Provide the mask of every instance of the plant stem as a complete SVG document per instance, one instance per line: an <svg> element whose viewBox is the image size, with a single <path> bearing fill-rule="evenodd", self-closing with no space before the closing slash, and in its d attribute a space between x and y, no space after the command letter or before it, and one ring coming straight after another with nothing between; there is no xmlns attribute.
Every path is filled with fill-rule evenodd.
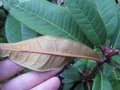
<svg viewBox="0 0 120 90"><path fill-rule="evenodd" d="M87 84L88 90L90 90L90 85L88 81L86 82Z"/></svg>
<svg viewBox="0 0 120 90"><path fill-rule="evenodd" d="M86 78L89 80L90 79L94 77L97 71L101 69L102 65L105 63L107 63L117 68L118 69L120 69L120 67L118 65L111 63L111 57L118 54L119 52L119 50L112 50L108 48L106 48L106 46L102 48L101 47L102 54L103 52L103 57L101 61L102 62L97 62L97 65L93 68L92 72L91 70L90 72Z"/></svg>
<svg viewBox="0 0 120 90"><path fill-rule="evenodd" d="M92 69L94 70L90 71L90 74L88 74L87 78L90 79L93 77L94 77L94 76L99 69L100 69L103 64L104 63L97 63L97 65Z"/></svg>
<svg viewBox="0 0 120 90"><path fill-rule="evenodd" d="M118 50L113 50L109 48L107 48L106 44L105 46L101 48L101 49L103 56L100 62L97 62L97 65L88 73L83 72L78 68L79 71L81 76L82 77L84 82L87 84L88 90L90 90L90 82L89 84L90 80L92 80L96 74L96 72L100 71L101 69L104 63L107 63L117 68L118 69L120 69L120 67L117 65L111 62L111 57L115 55L119 54L120 51ZM72 88L71 90L72 90L81 82L76 82Z"/></svg>
<svg viewBox="0 0 120 90"><path fill-rule="evenodd" d="M86 75L83 71L82 73L82 69L81 71L79 67L78 69L80 74L83 79L87 78L86 77Z"/></svg>

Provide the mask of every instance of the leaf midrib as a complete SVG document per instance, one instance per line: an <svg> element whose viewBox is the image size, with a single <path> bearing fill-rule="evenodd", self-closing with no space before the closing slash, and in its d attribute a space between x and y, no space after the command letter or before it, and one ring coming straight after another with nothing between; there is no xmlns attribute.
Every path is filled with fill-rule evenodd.
<svg viewBox="0 0 120 90"><path fill-rule="evenodd" d="M34 16L38 17L43 20L47 21L49 23L62 31L75 40L79 41L80 40L76 38L67 32L63 29L59 27L53 23L52 23L48 20L44 18L40 17L42 16L36 15L35 14L30 12L27 10L23 8L18 5L13 5L16 7L23 10L24 11L28 13L33 15Z"/></svg>
<svg viewBox="0 0 120 90"><path fill-rule="evenodd" d="M82 11L83 15L87 17L84 17L88 20L89 24L93 27L92 29L96 34L96 38L101 41L98 37L97 35L98 35L94 29L93 28L94 28L87 16L88 15L84 15L86 14L84 13L82 8L79 7L80 11ZM85 4L87 0L86 0L83 6L83 8ZM99 42L100 44L102 43L100 42ZM79 6L78 3L77 5ZM75 1L75 3L76 3L76 2ZM74 18L74 17L73 16L73 18ZM84 30L83 29L83 31L84 31Z"/></svg>
<svg viewBox="0 0 120 90"><path fill-rule="evenodd" d="M97 12L98 12L101 18L105 15L102 15L102 13L99 7L99 5L97 1L96 2L96 6L98 10ZM114 14L109 21L109 23L111 19L112 21L112 19L116 14L115 12ZM103 19L101 19L104 24L106 24ZM106 26L105 27L106 29Z"/></svg>
<svg viewBox="0 0 120 90"><path fill-rule="evenodd" d="M115 48L115 47L119 38L120 33L120 29L119 32L117 36L117 38L113 47L114 50Z"/></svg>

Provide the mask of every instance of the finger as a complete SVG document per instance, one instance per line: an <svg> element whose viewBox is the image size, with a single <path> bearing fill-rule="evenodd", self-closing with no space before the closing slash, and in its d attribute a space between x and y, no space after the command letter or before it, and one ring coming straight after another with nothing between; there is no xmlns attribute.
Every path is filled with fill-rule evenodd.
<svg viewBox="0 0 120 90"><path fill-rule="evenodd" d="M58 89L60 85L60 81L58 77L54 77L52 78L51 78L48 80L37 86L31 89L32 90L58 90Z"/></svg>
<svg viewBox="0 0 120 90"><path fill-rule="evenodd" d="M10 81L4 85L3 86L4 89L7 90L28 90L41 83L52 77L57 74L60 70L55 70L57 71L51 71L42 73L38 72L33 72L35 71L29 72L18 77Z"/></svg>
<svg viewBox="0 0 120 90"><path fill-rule="evenodd" d="M2 81L9 78L18 72L24 69L24 68L12 62L11 60L7 59L0 62L0 81Z"/></svg>

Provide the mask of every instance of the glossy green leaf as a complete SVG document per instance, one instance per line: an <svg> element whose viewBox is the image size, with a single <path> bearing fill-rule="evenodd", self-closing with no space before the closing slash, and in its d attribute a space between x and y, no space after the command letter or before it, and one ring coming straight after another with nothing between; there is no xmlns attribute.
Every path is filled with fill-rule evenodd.
<svg viewBox="0 0 120 90"><path fill-rule="evenodd" d="M112 60L116 62L116 63L120 65L120 55L115 55L117 56L112 57Z"/></svg>
<svg viewBox="0 0 120 90"><path fill-rule="evenodd" d="M84 71L85 71L87 66L85 65L89 62L88 61L87 59L78 59L80 58L76 59L79 61L76 61L74 65L73 66L73 67L78 69L79 72Z"/></svg>
<svg viewBox="0 0 120 90"><path fill-rule="evenodd" d="M5 29L6 37L9 43L10 42L11 43L21 41L22 40L21 31L21 23L16 20L16 19L9 15L8 15L5 26Z"/></svg>
<svg viewBox="0 0 120 90"><path fill-rule="evenodd" d="M3 0L3 5L5 9L9 11L10 9L13 5L18 3L18 0Z"/></svg>
<svg viewBox="0 0 120 90"><path fill-rule="evenodd" d="M120 90L120 80L112 80L111 85L112 83L112 90Z"/></svg>
<svg viewBox="0 0 120 90"><path fill-rule="evenodd" d="M106 65L105 63L103 69L103 73L106 77L110 76L115 68L112 66L106 63Z"/></svg>
<svg viewBox="0 0 120 90"><path fill-rule="evenodd" d="M119 1L117 5L119 12L120 15L120 0Z"/></svg>
<svg viewBox="0 0 120 90"><path fill-rule="evenodd" d="M76 67L80 69L81 70L86 70L84 69L89 70L93 69L96 64L96 62L91 60L83 59L75 59L76 61L74 65L72 66L75 67Z"/></svg>
<svg viewBox="0 0 120 90"><path fill-rule="evenodd" d="M96 5L95 5L98 10L98 12L99 12L101 16L103 21L104 21L105 26L107 30L108 36L109 37L113 34L117 26L118 20L118 11L117 6L115 0L92 0L94 1Z"/></svg>
<svg viewBox="0 0 120 90"><path fill-rule="evenodd" d="M70 90L74 84L75 83L72 83L68 84L64 84L63 90Z"/></svg>
<svg viewBox="0 0 120 90"><path fill-rule="evenodd" d="M81 65L85 65L89 62L88 61L87 59L78 59L80 58L76 59L77 60L73 66L74 67L83 66Z"/></svg>
<svg viewBox="0 0 120 90"><path fill-rule="evenodd" d="M88 70L92 70L96 65L96 62L91 60L89 60L87 64L87 68Z"/></svg>
<svg viewBox="0 0 120 90"><path fill-rule="evenodd" d="M74 80L67 78L65 78L61 81L64 83L74 83Z"/></svg>
<svg viewBox="0 0 120 90"><path fill-rule="evenodd" d="M64 72L62 74L64 78L68 78L74 81L79 81L81 78L79 72L80 71L76 68L70 67L72 68L70 68Z"/></svg>
<svg viewBox="0 0 120 90"><path fill-rule="evenodd" d="M97 74L94 80L92 90L112 90L112 87L109 80L102 74Z"/></svg>
<svg viewBox="0 0 120 90"><path fill-rule="evenodd" d="M114 72L114 77L115 75L114 79L120 79L120 69L115 69Z"/></svg>
<svg viewBox="0 0 120 90"><path fill-rule="evenodd" d="M26 2L30 0L3 0L3 5L5 9L9 11L11 7L15 6L13 5L16 4L23 2Z"/></svg>
<svg viewBox="0 0 120 90"><path fill-rule="evenodd" d="M120 49L120 18L119 16L119 21L117 25L117 27L114 34L112 35L111 40L111 44L113 49Z"/></svg>
<svg viewBox="0 0 120 90"><path fill-rule="evenodd" d="M22 40L25 40L37 37L38 34L34 31L27 27L23 24L21 24L21 30L22 36Z"/></svg>
<svg viewBox="0 0 120 90"><path fill-rule="evenodd" d="M117 27L114 33L111 38L111 44L113 49L120 49L120 1L117 5L118 7L119 15Z"/></svg>
<svg viewBox="0 0 120 90"><path fill-rule="evenodd" d="M79 83L74 89L75 90L86 90L84 88L84 84L83 83Z"/></svg>
<svg viewBox="0 0 120 90"><path fill-rule="evenodd" d="M63 7L56 5L44 0L39 0L33 1L35 0L29 0L28 2L24 2L19 4L14 5L14 7L12 7L10 11L11 15L15 17L18 20L28 27L37 32L44 35L53 35L55 36L68 38L79 41L83 42L84 44L91 45L87 38L79 27L76 23L71 15L67 9Z"/></svg>
<svg viewBox="0 0 120 90"><path fill-rule="evenodd" d="M98 12L94 7L94 3L93 5L92 1L88 0L65 0L65 3L72 14L74 18L81 28L86 35L93 44L99 47L99 46L103 45L106 41L106 38L107 34L106 29L104 25L104 23L101 18L101 17Z"/></svg>

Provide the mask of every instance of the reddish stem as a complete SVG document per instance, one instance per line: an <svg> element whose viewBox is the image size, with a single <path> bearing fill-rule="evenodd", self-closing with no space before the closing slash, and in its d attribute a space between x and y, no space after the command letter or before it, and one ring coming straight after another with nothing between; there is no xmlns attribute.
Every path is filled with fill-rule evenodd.
<svg viewBox="0 0 120 90"><path fill-rule="evenodd" d="M90 85L88 81L86 82L87 84L88 90L90 90Z"/></svg>

